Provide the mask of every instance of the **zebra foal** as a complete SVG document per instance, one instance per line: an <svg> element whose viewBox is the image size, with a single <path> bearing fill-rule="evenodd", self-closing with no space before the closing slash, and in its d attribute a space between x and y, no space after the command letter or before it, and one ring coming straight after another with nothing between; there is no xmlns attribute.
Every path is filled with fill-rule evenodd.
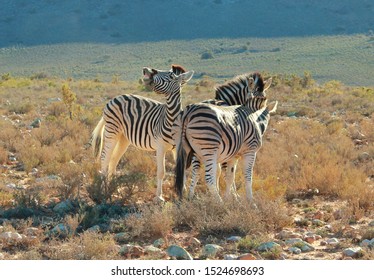
<svg viewBox="0 0 374 280"><path fill-rule="evenodd" d="M241 157L246 182L245 186L247 199L253 201L252 188L252 178L253 168L257 152L260 148L262 144L262 137L267 127L270 117L270 113L276 112L277 101L267 105L267 99L264 97L253 97L251 102L258 102L261 109L254 112L247 105L233 106L219 106L201 103L189 105L183 112L181 120L181 128L176 136L177 150L177 159L175 173L175 189L179 196L182 197L185 175L185 170L188 159L193 155L205 166L205 179L210 191L217 199L221 200L218 189L217 178L218 164L226 162L233 163L236 158Z"/></svg>
<svg viewBox="0 0 374 280"><path fill-rule="evenodd" d="M167 71L148 68L143 68L144 83L157 93L162 94L166 96L166 104L144 97L130 94L117 96L109 101L106 105L103 111L103 115L93 132L91 141L95 157L100 158L100 170L103 175L109 178L114 174L119 161L130 144L144 151L156 151L157 167L157 182L156 199L163 200L162 193L162 186L165 170L165 156L166 152L172 149L174 144L171 134L171 129L174 121L181 110L181 99L180 95L182 86L192 78L194 71L186 71L183 67L173 64L171 70Z"/></svg>

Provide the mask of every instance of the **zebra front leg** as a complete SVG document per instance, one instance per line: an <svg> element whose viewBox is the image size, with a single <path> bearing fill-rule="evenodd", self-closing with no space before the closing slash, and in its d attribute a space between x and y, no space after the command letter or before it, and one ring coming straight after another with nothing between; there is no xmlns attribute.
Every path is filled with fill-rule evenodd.
<svg viewBox="0 0 374 280"><path fill-rule="evenodd" d="M162 148L157 149L156 153L157 163L157 185L156 196L154 200L157 202L162 201L160 202L164 202L162 187L163 185L163 180L165 173L165 150L162 146Z"/></svg>
<svg viewBox="0 0 374 280"><path fill-rule="evenodd" d="M253 169L256 157L256 152L252 152L243 156L243 166L245 181L246 194L247 200L251 203L256 207L255 203L253 201L252 182Z"/></svg>

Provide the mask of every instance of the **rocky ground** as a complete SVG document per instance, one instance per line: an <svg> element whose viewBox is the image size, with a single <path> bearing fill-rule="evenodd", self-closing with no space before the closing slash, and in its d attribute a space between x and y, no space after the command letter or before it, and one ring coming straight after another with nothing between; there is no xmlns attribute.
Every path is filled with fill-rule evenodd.
<svg viewBox="0 0 374 280"><path fill-rule="evenodd" d="M354 221L350 221L345 218L346 204L342 202L328 201L317 196L309 195L308 197L294 198L286 202L293 219L293 225L261 237L231 235L227 236L207 236L201 237L197 234L188 230L178 229L164 237L146 241L142 240L130 240L128 231L121 231L121 219L135 210L133 208L114 205L95 205L88 211L111 218L104 220L97 219L97 224L93 224L93 218L88 223L83 220L73 228L72 223L62 218L70 213L78 213L79 206L76 201L52 199L48 205L37 210L19 207L4 210L0 210L0 259L24 259L23 250L29 250L35 245L41 246L40 243L48 242L52 239L62 244L74 235L77 236L85 232L109 234L115 242L115 250L118 258L133 259L223 259L227 260L240 259L244 260L269 259L337 260L344 259L374 259L374 216L363 216ZM22 185L7 185L7 188L22 188ZM46 178L42 180L58 180L58 178Z"/></svg>

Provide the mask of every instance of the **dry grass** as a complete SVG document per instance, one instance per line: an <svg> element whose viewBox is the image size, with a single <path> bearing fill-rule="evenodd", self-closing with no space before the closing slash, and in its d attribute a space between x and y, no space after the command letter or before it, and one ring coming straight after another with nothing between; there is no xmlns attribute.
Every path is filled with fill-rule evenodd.
<svg viewBox="0 0 374 280"><path fill-rule="evenodd" d="M150 241L160 237L169 240L174 232L188 231L202 238L214 237L218 238L236 234L247 237L240 245L243 251L249 250L269 234L284 227L292 225L291 216L287 209L287 200L302 195L306 196L311 192L320 200L339 201L345 206L341 208L344 218L335 222L332 211L326 213L325 219L332 222L335 232L339 232L342 227L366 217L374 211L374 129L373 88L348 87L335 80L318 86L306 72L305 77L274 75L274 86L268 91L269 99L279 101L278 111L271 120L255 164L253 188L258 209L251 208L244 200L227 202L220 204L206 194L204 182L200 182L197 188L198 199L174 203L173 181L174 161L172 153L167 154L164 190L167 202L164 206L152 203L156 184L156 167L155 154L142 151L130 147L118 166L118 178L104 189L101 178L97 176L98 166L86 144L106 102L115 95L126 93L137 93L154 99L163 100L161 96L143 91L138 82L122 82L114 78L112 83L68 80L69 86L76 95L75 103L79 109L70 120L69 111L63 103L54 98L61 98L61 86L67 82L57 79L45 79L37 80L12 78L0 85L0 162L3 175L0 179L0 216L2 210L23 207L34 209L49 207L51 199L76 199L89 205L107 202L118 205L136 205L137 211L118 220L118 227L125 230L131 240L141 242ZM37 241L24 240L22 244L1 244L7 258L36 259L119 259L118 247L111 234L95 232L78 232L64 240L56 239L44 240L44 236L38 236ZM205 77L194 84L188 84L183 91L183 105L213 97L213 79ZM92 226L94 221L103 221L96 215L86 215L84 222L79 216L65 217L63 221L74 229ZM240 195L244 198L243 176L239 165L236 180ZM10 183L26 186L24 190L15 190L5 187ZM32 129L28 126L37 118L41 118L41 127ZM3 230L22 232L25 227L12 228L8 224ZM11 153L18 159L10 164L8 160ZM279 252L273 252L265 258L276 258ZM361 234L372 238L372 232L368 230ZM372 258L372 252L367 251L363 258ZM85 217L83 207L75 210ZM310 208L314 205L305 205L305 209ZM39 228L43 232L50 228Z"/></svg>

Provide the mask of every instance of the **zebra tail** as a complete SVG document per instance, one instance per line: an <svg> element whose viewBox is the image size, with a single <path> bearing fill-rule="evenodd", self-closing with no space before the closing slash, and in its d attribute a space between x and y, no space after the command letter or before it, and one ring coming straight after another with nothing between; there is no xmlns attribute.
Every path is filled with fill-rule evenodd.
<svg viewBox="0 0 374 280"><path fill-rule="evenodd" d="M92 134L91 138L91 142L94 154L94 157L97 158L100 156L103 146L103 136L104 132L105 124L104 118L101 118L99 122L95 128Z"/></svg>
<svg viewBox="0 0 374 280"><path fill-rule="evenodd" d="M178 144L177 155L176 165L175 172L175 190L180 199L182 199L183 194L184 182L185 173L186 157L186 152L184 148L183 149L182 141Z"/></svg>

